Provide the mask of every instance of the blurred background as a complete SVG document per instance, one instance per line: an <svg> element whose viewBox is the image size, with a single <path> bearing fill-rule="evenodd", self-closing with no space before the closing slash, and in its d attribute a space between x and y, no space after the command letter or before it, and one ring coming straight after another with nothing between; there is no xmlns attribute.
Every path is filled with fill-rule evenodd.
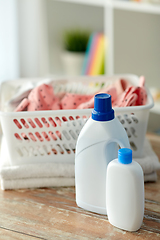
<svg viewBox="0 0 160 240"><path fill-rule="evenodd" d="M148 131L160 132L160 30L160 0L154 0L133 1L121 0L37 0L0 0L0 82L19 78L50 77L60 75L92 75L107 74L107 75L128 73L145 76L147 85L150 89L156 102L155 106L151 112L148 127ZM98 60L99 69L95 72L90 71L88 65L93 66ZM96 57L95 49L100 49L101 55ZM73 50L70 45L75 46ZM73 54L75 58L72 63Z"/></svg>

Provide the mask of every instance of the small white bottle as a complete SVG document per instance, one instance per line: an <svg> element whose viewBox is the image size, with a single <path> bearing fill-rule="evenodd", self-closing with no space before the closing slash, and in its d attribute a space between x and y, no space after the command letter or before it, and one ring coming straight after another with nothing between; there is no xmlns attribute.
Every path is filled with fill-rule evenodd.
<svg viewBox="0 0 160 240"><path fill-rule="evenodd" d="M106 205L108 218L110 223L116 227L124 230L131 231L137 231L141 226L143 221L144 211L144 182L143 171L140 165L136 162L132 160L132 150L127 148L123 148L118 150L118 159L113 160L109 163L107 168L106 183Z"/></svg>

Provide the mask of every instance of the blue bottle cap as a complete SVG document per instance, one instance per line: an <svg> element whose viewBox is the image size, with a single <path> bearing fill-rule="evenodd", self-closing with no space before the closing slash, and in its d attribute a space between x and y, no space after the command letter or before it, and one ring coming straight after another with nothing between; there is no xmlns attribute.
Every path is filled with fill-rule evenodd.
<svg viewBox="0 0 160 240"><path fill-rule="evenodd" d="M104 93L99 93L101 94L96 94L94 97L94 110L92 112L92 119L98 121L109 121L113 119L114 119L114 110L112 108L111 95Z"/></svg>
<svg viewBox="0 0 160 240"><path fill-rule="evenodd" d="M132 161L132 150L128 148L122 148L118 150L118 161L123 164L130 164Z"/></svg>

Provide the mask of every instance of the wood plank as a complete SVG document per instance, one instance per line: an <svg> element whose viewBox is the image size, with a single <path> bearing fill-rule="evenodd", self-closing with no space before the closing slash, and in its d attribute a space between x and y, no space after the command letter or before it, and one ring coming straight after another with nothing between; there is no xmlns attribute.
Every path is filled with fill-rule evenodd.
<svg viewBox="0 0 160 240"><path fill-rule="evenodd" d="M160 170L157 171L157 175L158 179L157 182L149 182L145 183L145 198L149 200L155 201L156 202L160 202Z"/></svg>
<svg viewBox="0 0 160 240"><path fill-rule="evenodd" d="M29 240L43 239L41 238L37 238L33 236L24 234L23 233L19 233L14 231L10 231L9 229L4 229L0 227L0 240L14 240L12 239L17 240L26 240L31 239Z"/></svg>
<svg viewBox="0 0 160 240"><path fill-rule="evenodd" d="M146 230L148 230L146 239L155 239L155 237L160 236L159 225L157 218L150 219L151 212L148 211L144 219L144 223L141 229L135 233L128 233L111 226L108 221L107 216L91 213L77 207L75 201L75 195L74 188L51 188L49 189L25 190L0 192L0 210L1 214L0 219L3 219L3 226L13 230L34 236L49 239L61 237L65 239L75 238L78 239L88 238L92 239L99 238L104 238L112 237L112 239L122 238L125 239L135 239L135 237L142 237L146 236Z"/></svg>
<svg viewBox="0 0 160 240"><path fill-rule="evenodd" d="M160 136L158 135L156 135L152 133L147 133L147 137L149 140L151 144L153 149L157 155L160 161Z"/></svg>
<svg viewBox="0 0 160 240"><path fill-rule="evenodd" d="M112 239L131 239L151 239L149 240L160 238L160 170L158 173L158 181L155 183L145 183L145 214L143 224L140 230L137 232L132 233L121 230L110 225L107 216L101 215L86 211L78 207L77 206L75 200L75 187L61 188L50 188L36 189L12 190L4 191L0 190L0 239L5 239L1 236L7 236L6 239L27 239L37 238L44 239ZM154 137L152 142L155 147L157 152L160 152L157 143L159 144L159 139L154 142Z"/></svg>

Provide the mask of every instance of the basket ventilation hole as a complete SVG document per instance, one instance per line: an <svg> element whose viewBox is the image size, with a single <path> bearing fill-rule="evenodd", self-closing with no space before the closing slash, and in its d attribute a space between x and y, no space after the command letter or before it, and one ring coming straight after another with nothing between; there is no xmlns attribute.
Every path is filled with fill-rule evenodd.
<svg viewBox="0 0 160 240"><path fill-rule="evenodd" d="M56 131L56 135L58 136L61 141L62 139L62 137L60 132L58 131Z"/></svg>
<svg viewBox="0 0 160 240"><path fill-rule="evenodd" d="M15 132L14 136L15 136L17 140L22 141L22 139L17 132L16 134Z"/></svg>
<svg viewBox="0 0 160 240"><path fill-rule="evenodd" d="M133 121L137 124L138 124L138 118L137 118L133 116L131 117Z"/></svg>
<svg viewBox="0 0 160 240"><path fill-rule="evenodd" d="M30 132L29 134L28 134L31 140L35 142L37 141L34 135Z"/></svg>
<svg viewBox="0 0 160 240"><path fill-rule="evenodd" d="M73 116L69 116L69 120L71 121L74 120Z"/></svg>
<svg viewBox="0 0 160 240"><path fill-rule="evenodd" d="M38 150L37 152L38 148L37 150L33 148L34 147L29 147L29 154L30 158L32 156L38 156L39 155L38 152Z"/></svg>
<svg viewBox="0 0 160 240"><path fill-rule="evenodd" d="M20 120L24 127L28 129L29 127L29 126L24 119L22 119Z"/></svg>
<svg viewBox="0 0 160 240"><path fill-rule="evenodd" d="M69 130L70 135L71 135L74 140L77 140L77 138L74 132L72 131L74 130Z"/></svg>
<svg viewBox="0 0 160 240"><path fill-rule="evenodd" d="M36 126L34 122L33 123L32 119L28 118L27 120L30 125L32 128L36 128Z"/></svg>
<svg viewBox="0 0 160 240"><path fill-rule="evenodd" d="M49 134L51 138L55 141L57 140L57 138L55 134L51 131L49 131Z"/></svg>
<svg viewBox="0 0 160 240"><path fill-rule="evenodd" d="M69 119L74 127L75 125L76 127L76 122L74 118L72 117L74 116L70 116Z"/></svg>
<svg viewBox="0 0 160 240"><path fill-rule="evenodd" d="M33 149L33 154L34 156L38 156L38 153L36 149Z"/></svg>
<svg viewBox="0 0 160 240"><path fill-rule="evenodd" d="M137 151L137 148L134 142L131 141L130 144L131 148L135 151Z"/></svg>
<svg viewBox="0 0 160 240"><path fill-rule="evenodd" d="M79 136L80 130L76 130L77 135Z"/></svg>
<svg viewBox="0 0 160 240"><path fill-rule="evenodd" d="M13 121L18 128L21 129L22 129L22 127L20 123L19 123L17 119L14 119Z"/></svg>
<svg viewBox="0 0 160 240"><path fill-rule="evenodd" d="M79 126L82 127L85 123L85 119L79 119L78 118L77 123L79 123Z"/></svg>
<svg viewBox="0 0 160 240"><path fill-rule="evenodd" d="M50 148L45 145L43 147L43 148L47 154L47 155L51 155L51 150L49 149Z"/></svg>
<svg viewBox="0 0 160 240"><path fill-rule="evenodd" d="M128 129L126 128L125 128L128 138L131 138L131 135Z"/></svg>
<svg viewBox="0 0 160 240"><path fill-rule="evenodd" d="M51 148L53 153L56 155L58 154L57 150L53 147Z"/></svg>
<svg viewBox="0 0 160 240"><path fill-rule="evenodd" d="M71 149L70 151L69 146L68 148L66 144L63 144L63 146L67 153L70 154L71 153Z"/></svg>
<svg viewBox="0 0 160 240"><path fill-rule="evenodd" d="M22 157L23 157L23 155L22 151L18 148L16 148L17 153Z"/></svg>
<svg viewBox="0 0 160 240"><path fill-rule="evenodd" d="M77 121L72 121L72 125L75 126L76 126Z"/></svg>
<svg viewBox="0 0 160 240"><path fill-rule="evenodd" d="M48 119L50 123L53 127L56 127L57 125L54 120L50 117Z"/></svg>
<svg viewBox="0 0 160 240"><path fill-rule="evenodd" d="M62 120L65 122L69 120L64 116L63 115Z"/></svg>
<svg viewBox="0 0 160 240"><path fill-rule="evenodd" d="M126 113L124 116L127 123L130 124L132 123L132 121L128 116Z"/></svg>
<svg viewBox="0 0 160 240"><path fill-rule="evenodd" d="M125 124L125 122L121 115L118 115L117 117L121 124Z"/></svg>
<svg viewBox="0 0 160 240"><path fill-rule="evenodd" d="M33 147L29 147L28 150L29 148L29 155L30 157L34 155L33 151L34 151Z"/></svg>
<svg viewBox="0 0 160 240"><path fill-rule="evenodd" d="M57 144L58 150L60 153L60 154L64 154L64 152L61 146L59 145L61 144Z"/></svg>
<svg viewBox="0 0 160 240"><path fill-rule="evenodd" d="M37 118L34 119L37 125L41 128L43 127L43 126L39 119Z"/></svg>
<svg viewBox="0 0 160 240"><path fill-rule="evenodd" d="M71 142L69 145L73 152L75 153L75 147Z"/></svg>
<svg viewBox="0 0 160 240"><path fill-rule="evenodd" d="M40 134L41 133L37 132L35 134L39 141L42 141L40 142L44 141L44 140Z"/></svg>
<svg viewBox="0 0 160 240"><path fill-rule="evenodd" d="M48 135L47 136L46 132L42 132L43 137L47 140L45 141L50 141L50 139Z"/></svg>
<svg viewBox="0 0 160 240"><path fill-rule="evenodd" d="M68 133L66 132L68 131L63 130L62 132L66 139L69 140L71 139Z"/></svg>
<svg viewBox="0 0 160 240"><path fill-rule="evenodd" d="M22 139L28 142L30 142L30 140L26 134L25 133L21 133L21 136L24 138Z"/></svg>
<svg viewBox="0 0 160 240"><path fill-rule="evenodd" d="M65 123L65 127L69 127L70 125L70 121L71 120L67 119L68 118L64 116L62 117L63 123L61 124Z"/></svg>
<svg viewBox="0 0 160 240"><path fill-rule="evenodd" d="M46 119L44 117L40 119L42 120L42 121L47 128L50 127L50 126Z"/></svg>
<svg viewBox="0 0 160 240"><path fill-rule="evenodd" d="M125 120L124 119L120 119L120 121L122 125L125 124Z"/></svg>
<svg viewBox="0 0 160 240"><path fill-rule="evenodd" d="M58 125L61 126L62 121L61 121L59 117L55 117L55 119Z"/></svg>
<svg viewBox="0 0 160 240"><path fill-rule="evenodd" d="M24 155L27 156L29 155L29 153L27 149L25 148L27 147L23 147L22 150Z"/></svg>
<svg viewBox="0 0 160 240"><path fill-rule="evenodd" d="M130 130L133 136L136 137L137 137L135 128L131 127Z"/></svg>
<svg viewBox="0 0 160 240"><path fill-rule="evenodd" d="M39 152L42 157L45 153L42 147L38 147L38 152Z"/></svg>

